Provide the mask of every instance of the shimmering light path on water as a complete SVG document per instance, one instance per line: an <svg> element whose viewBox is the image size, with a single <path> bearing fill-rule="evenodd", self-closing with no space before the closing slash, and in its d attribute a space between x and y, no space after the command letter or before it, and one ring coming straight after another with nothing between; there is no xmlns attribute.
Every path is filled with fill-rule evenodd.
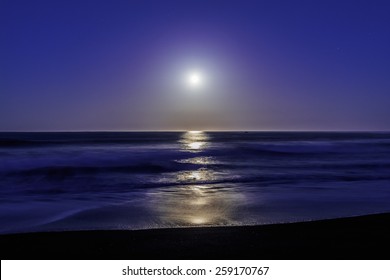
<svg viewBox="0 0 390 280"><path fill-rule="evenodd" d="M338 133L202 132L190 132L25 133L0 133L0 192L1 196L0 221L2 232L90 229L133 229L192 226L243 225L289 222L349 216L390 211L390 133Z"/></svg>

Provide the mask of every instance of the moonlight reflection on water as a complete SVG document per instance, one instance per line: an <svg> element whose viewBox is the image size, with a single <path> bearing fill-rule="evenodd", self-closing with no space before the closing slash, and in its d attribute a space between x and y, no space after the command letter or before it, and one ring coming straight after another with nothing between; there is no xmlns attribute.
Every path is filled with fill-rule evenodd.
<svg viewBox="0 0 390 280"><path fill-rule="evenodd" d="M223 184L211 184L209 183L220 179L224 175L207 167L208 165L217 162L209 157L191 157L177 162L190 163L200 165L199 169L195 170L174 172L171 177L173 181L183 183L183 185L165 187L151 193L153 205L163 223L179 226L214 225L226 225L234 223L235 217L239 211L233 211L238 207L245 202L245 196L230 186ZM204 150L209 146L207 133L199 131L190 131L183 134L179 142L183 150L193 154ZM203 185L202 182L209 182Z"/></svg>
<svg viewBox="0 0 390 280"><path fill-rule="evenodd" d="M163 224L167 225L184 226L209 225L227 225L239 222L239 217L236 215L242 211L235 211L245 202L245 196L237 192L232 188L220 188L216 186L190 185L165 188L151 193L151 198L152 204L157 213L159 218Z"/></svg>

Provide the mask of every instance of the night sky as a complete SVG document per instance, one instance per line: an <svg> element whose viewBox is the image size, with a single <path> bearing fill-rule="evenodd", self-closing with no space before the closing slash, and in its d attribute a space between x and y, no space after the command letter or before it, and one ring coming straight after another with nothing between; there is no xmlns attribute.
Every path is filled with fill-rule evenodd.
<svg viewBox="0 0 390 280"><path fill-rule="evenodd" d="M157 130L390 130L390 1L226 1L146 1L81 1L36 1L0 0L0 131ZM201 75L201 82L195 86L188 83L188 75L194 71Z"/></svg>

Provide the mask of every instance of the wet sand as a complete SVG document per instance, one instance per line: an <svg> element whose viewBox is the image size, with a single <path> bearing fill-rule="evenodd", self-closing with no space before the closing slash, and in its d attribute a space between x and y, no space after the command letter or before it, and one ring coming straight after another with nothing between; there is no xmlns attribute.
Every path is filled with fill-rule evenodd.
<svg viewBox="0 0 390 280"><path fill-rule="evenodd" d="M80 231L29 233L0 235L0 251L1 259L170 259L337 259L389 259L390 253L390 213L318 221L256 226L220 227L206 227L125 231Z"/></svg>

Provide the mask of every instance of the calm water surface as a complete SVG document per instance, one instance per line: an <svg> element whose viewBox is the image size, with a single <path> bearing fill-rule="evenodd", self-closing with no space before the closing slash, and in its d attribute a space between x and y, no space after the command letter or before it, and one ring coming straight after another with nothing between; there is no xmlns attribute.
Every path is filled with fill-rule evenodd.
<svg viewBox="0 0 390 280"><path fill-rule="evenodd" d="M264 224L332 218L390 211L390 133L346 133L238 132L105 132L76 133L0 133L0 233L32 231L109 229L135 229L198 226L241 225Z"/></svg>

